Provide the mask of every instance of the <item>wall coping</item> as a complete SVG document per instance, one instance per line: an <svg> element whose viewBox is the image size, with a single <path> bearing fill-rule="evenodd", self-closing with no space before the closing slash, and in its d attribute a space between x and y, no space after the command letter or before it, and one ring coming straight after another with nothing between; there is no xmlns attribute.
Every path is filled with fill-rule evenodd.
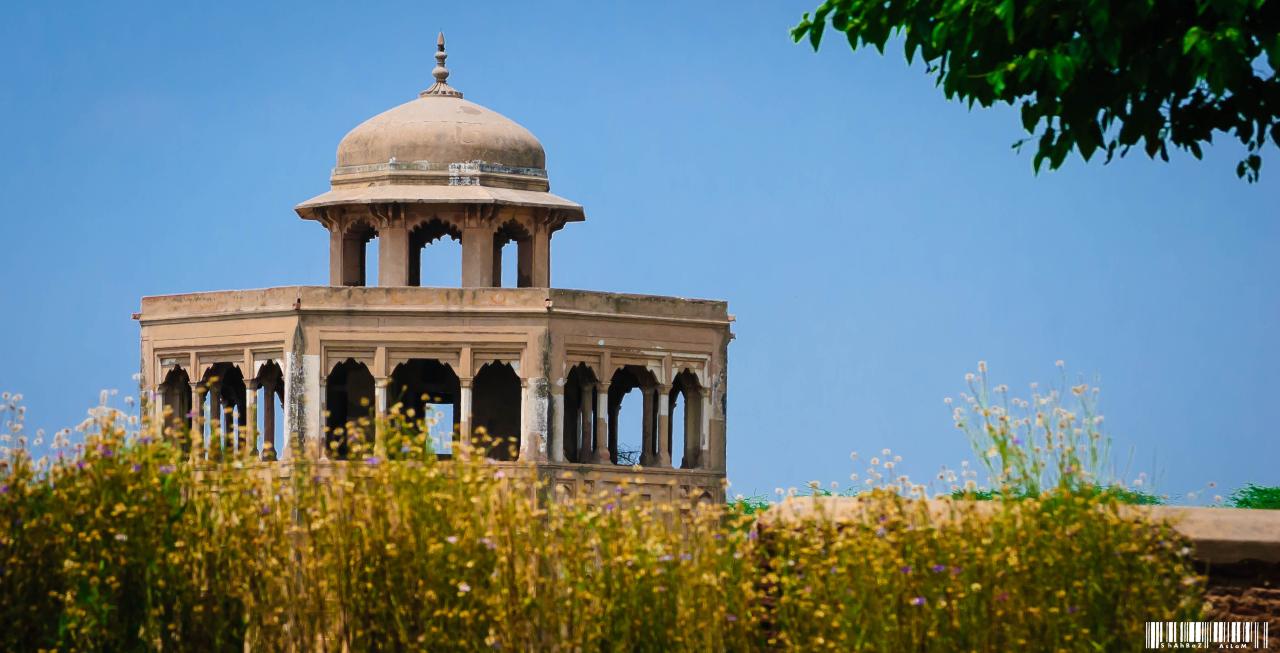
<svg viewBox="0 0 1280 653"><path fill-rule="evenodd" d="M1196 560L1216 564L1229 564L1252 560L1280 564L1280 510L1261 510L1211 507L1159 506L1125 506L1121 507L1121 515L1138 515L1170 523L1176 531L1193 542ZM859 497L792 497L763 512L759 520L761 527L818 518L829 518L838 522L861 519L866 501ZM993 512L1001 504L987 501L972 502L947 499L930 499L928 508L932 518L947 518L963 507L985 513Z"/></svg>

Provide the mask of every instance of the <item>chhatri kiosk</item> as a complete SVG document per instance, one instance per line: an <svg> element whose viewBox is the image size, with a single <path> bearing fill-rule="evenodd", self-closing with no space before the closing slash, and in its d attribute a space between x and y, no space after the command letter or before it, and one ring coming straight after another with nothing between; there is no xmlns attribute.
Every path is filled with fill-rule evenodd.
<svg viewBox="0 0 1280 653"><path fill-rule="evenodd" d="M550 192L543 146L530 132L504 116L467 100L449 84L441 34L432 86L412 100L357 125L339 144L330 190L298 205L295 212L329 230L330 284L144 297L140 313L143 387L154 392L156 414L190 425L202 441L192 454L207 460L232 455L278 464L305 458L341 462L348 454L345 424L372 411L384 416L394 403L421 412L436 407L454 422L452 439L468 441L478 428L504 440L489 451L495 465L528 465L554 482L559 493L581 494L640 477L640 491L656 499L722 501L725 466L726 361L732 319L724 302L552 288L551 239L561 227L586 220L582 206ZM461 288L420 287L421 266L431 264L431 245L446 238L461 242ZM503 247L516 248L516 287L501 287ZM620 406L630 392L640 393L640 416L620 425ZM366 258L376 244L377 285L365 278ZM635 450L619 451L621 432Z"/></svg>

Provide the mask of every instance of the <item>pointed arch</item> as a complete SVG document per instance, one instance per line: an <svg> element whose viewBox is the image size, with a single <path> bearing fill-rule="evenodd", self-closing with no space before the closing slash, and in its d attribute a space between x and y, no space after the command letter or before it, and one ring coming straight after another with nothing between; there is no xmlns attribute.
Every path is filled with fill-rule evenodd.
<svg viewBox="0 0 1280 653"><path fill-rule="evenodd" d="M686 367L674 377L668 399L669 428L666 436L673 463L679 458L679 468L690 469L699 467L701 432L702 388L695 373Z"/></svg>
<svg viewBox="0 0 1280 653"><path fill-rule="evenodd" d="M373 441L372 417L374 394L374 379L366 366L351 357L336 366L326 379L325 409L326 413L325 444L328 456L337 459L347 459L357 447L371 446Z"/></svg>
<svg viewBox="0 0 1280 653"><path fill-rule="evenodd" d="M434 452L438 457L445 458L450 456L459 437L460 409L460 381L450 365L437 359L411 359L396 366L392 373L388 391L388 402L405 416L410 432L421 439L422 452ZM407 455L413 448L413 442L388 441L388 451L393 455Z"/></svg>
<svg viewBox="0 0 1280 653"><path fill-rule="evenodd" d="M656 378L652 372L640 365L624 365L616 370L610 380L608 396L608 440L613 462L621 465L650 464L657 453L657 442L654 436L657 406L655 399ZM629 428L620 441L620 433L624 402L629 403L626 417L634 422L634 428ZM639 393L631 394L632 390L638 389Z"/></svg>
<svg viewBox="0 0 1280 653"><path fill-rule="evenodd" d="M593 452L597 379L594 371L587 363L578 363L571 368L565 378L564 391L563 440L564 460L572 462L584 463L590 462Z"/></svg>
<svg viewBox="0 0 1280 653"><path fill-rule="evenodd" d="M498 460L515 460L520 450L521 436L522 385L519 377L510 364L495 360L485 364L473 378L473 410L472 425L478 430L483 428L488 441L477 441L478 445L487 446L489 457Z"/></svg>
<svg viewBox="0 0 1280 653"><path fill-rule="evenodd" d="M409 243L408 286L422 286L423 250L430 245L448 239L454 242L452 249L456 251L456 273L461 275L461 244L462 232L454 223L443 220L438 217L433 217L416 225L409 233ZM438 260L445 259L441 256Z"/></svg>
<svg viewBox="0 0 1280 653"><path fill-rule="evenodd" d="M531 230L514 217L499 224L494 233L493 268L493 286L503 287L502 276L504 263L503 254L508 243L516 243L516 262L515 287L532 287L533 235Z"/></svg>

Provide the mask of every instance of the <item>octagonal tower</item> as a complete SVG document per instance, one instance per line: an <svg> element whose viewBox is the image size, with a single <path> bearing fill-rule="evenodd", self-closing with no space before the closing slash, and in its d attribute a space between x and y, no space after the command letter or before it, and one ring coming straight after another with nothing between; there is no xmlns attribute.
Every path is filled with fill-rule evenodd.
<svg viewBox="0 0 1280 653"><path fill-rule="evenodd" d="M514 446L496 446L489 452L496 465L526 464L553 479L562 492L578 493L639 476L653 498L724 499L726 363L731 321L725 302L551 288L551 240L556 230L585 218L582 206L550 193L542 143L516 122L468 100L448 84L443 35L437 41L435 84L410 101L363 122L341 140L328 191L296 206L297 214L329 230L330 285L197 293L142 298L143 387L154 392L157 419L168 409L205 439L199 457L238 455L270 462L309 458L339 462L348 455L344 425L369 410L383 416L395 402L422 411L430 404L450 416L454 431L437 449L447 458L451 442L468 441L478 427ZM420 288L423 250L444 237L461 242L461 288ZM516 244L516 288L502 288L502 247ZM620 406L633 390L641 396L636 424L619 424ZM376 237L377 287L365 278L367 251ZM619 451L620 441L639 442L637 451Z"/></svg>

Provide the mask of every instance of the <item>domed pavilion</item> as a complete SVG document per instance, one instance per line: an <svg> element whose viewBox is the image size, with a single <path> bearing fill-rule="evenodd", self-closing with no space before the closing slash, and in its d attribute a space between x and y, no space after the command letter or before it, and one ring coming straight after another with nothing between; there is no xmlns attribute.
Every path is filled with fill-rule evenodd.
<svg viewBox="0 0 1280 653"><path fill-rule="evenodd" d="M551 239L564 226L585 220L583 206L551 193L544 148L531 132L507 117L468 100L450 85L442 34L437 44L434 84L413 99L360 123L340 141L328 191L298 204L296 213L329 231L329 285L298 286L143 297L141 305L142 384L153 393L155 416L190 426L202 441L192 455L204 459L235 455L277 465L304 458L340 463L349 456L348 423L370 413L383 417L394 406L443 416L443 432L432 434L438 456L447 457L458 442L469 442L478 429L498 439L488 451L494 465L527 465L554 481L559 491L578 495L640 476L644 492L656 499L722 500L725 471L726 364L732 321L725 302L554 288L551 282ZM460 243L460 287L422 287L422 270L438 264L432 251L450 240ZM503 251L516 268L503 275ZM376 255L376 280L365 277ZM386 447L375 434L374 450Z"/></svg>

